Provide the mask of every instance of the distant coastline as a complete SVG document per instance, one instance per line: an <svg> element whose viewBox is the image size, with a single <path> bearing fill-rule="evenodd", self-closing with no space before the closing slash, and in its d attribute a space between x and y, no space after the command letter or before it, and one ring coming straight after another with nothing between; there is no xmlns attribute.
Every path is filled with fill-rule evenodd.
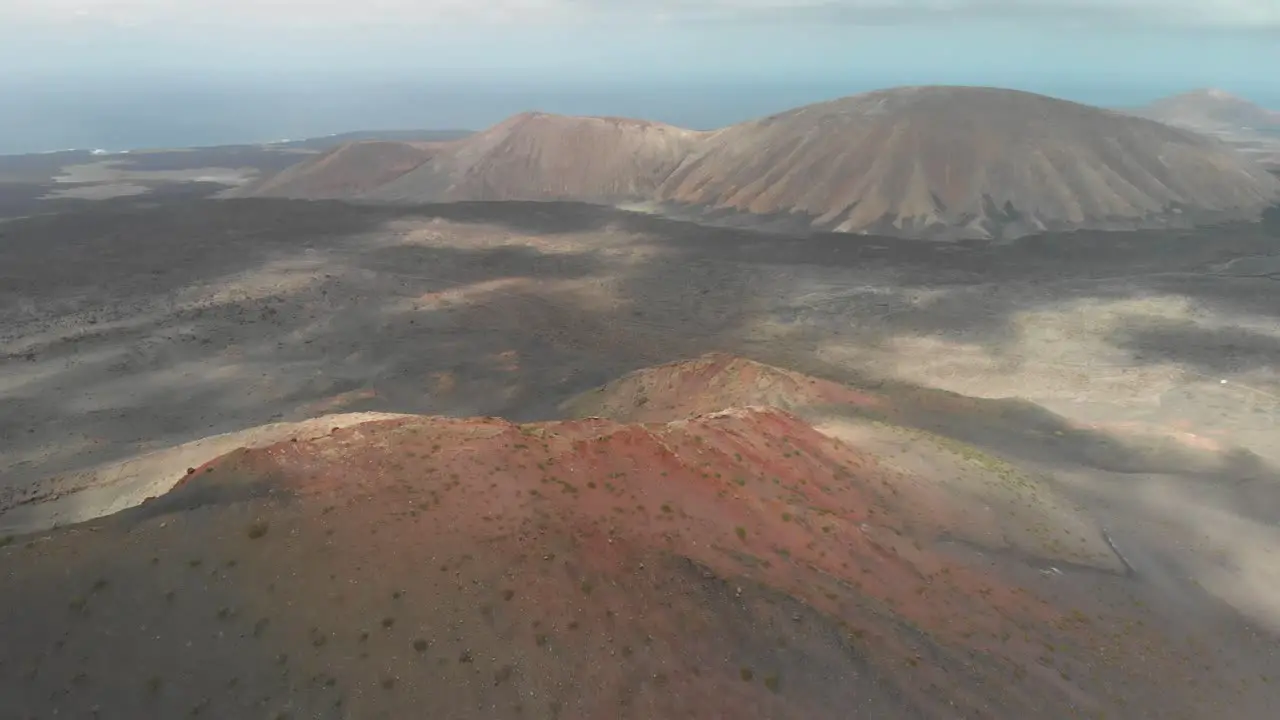
<svg viewBox="0 0 1280 720"><path fill-rule="evenodd" d="M904 83L901 78L817 84L770 84L756 87L673 85L661 87L519 87L373 83L325 87L230 87L225 85L187 86L177 92L173 88L123 87L111 93L99 85L78 93L71 87L48 93L37 88L0 86L0 103L22 111L0 115L0 155L96 151L103 155L158 148L275 144L283 138L319 138L361 129L392 128L483 128L522 111L535 110L571 114L643 117L694 129L712 129L804 104ZM1104 107L1135 106L1187 88L1047 85L1021 88ZM1280 96L1266 97L1242 92L1250 101L1280 110Z"/></svg>

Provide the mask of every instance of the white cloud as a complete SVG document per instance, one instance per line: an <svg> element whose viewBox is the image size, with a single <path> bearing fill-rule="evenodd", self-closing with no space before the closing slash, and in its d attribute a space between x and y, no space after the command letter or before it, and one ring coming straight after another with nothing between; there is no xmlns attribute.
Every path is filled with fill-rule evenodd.
<svg viewBox="0 0 1280 720"><path fill-rule="evenodd" d="M1280 29L1280 0L0 0L0 25L62 23L121 25L162 23L187 26L253 24L281 27L364 25L433 26L507 21L564 23L572 21L645 18L668 21L751 21L865 24L932 22L969 19L1035 22L1121 23L1156 27L1167 26Z"/></svg>
<svg viewBox="0 0 1280 720"><path fill-rule="evenodd" d="M565 19L575 0L0 0L0 23L50 24L57 23L119 25L164 24L187 26L218 26L262 24L281 27L364 25L443 25L461 22L497 22L532 18Z"/></svg>
<svg viewBox="0 0 1280 720"><path fill-rule="evenodd" d="M777 20L818 20L851 24L871 24L980 19L986 20L1058 22L1069 21L1110 23L1115 22L1153 27L1182 26L1191 27L1280 28L1280 0L662 0L658 3L674 14L687 13L728 19L736 17L767 17Z"/></svg>

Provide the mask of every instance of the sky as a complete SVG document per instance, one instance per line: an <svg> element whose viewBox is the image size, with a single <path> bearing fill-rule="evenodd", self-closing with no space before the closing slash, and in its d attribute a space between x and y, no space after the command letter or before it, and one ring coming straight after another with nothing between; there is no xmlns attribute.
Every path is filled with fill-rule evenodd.
<svg viewBox="0 0 1280 720"><path fill-rule="evenodd" d="M1017 87L1104 105L1140 104L1165 94L1206 86L1223 88L1277 108L1280 102L1280 0L0 0L0 131L24 122L29 131L52 111L98 95L196 93L195 105L230 101L231 91L278 97L344 95L355 105L383 106L417 87L417 97L447 98L458 109L464 95L475 96L468 112L431 111L420 122L474 125L497 121L518 100L558 111L634 112L685 124L713 125L744 119L743 114L783 109L790 103L903 84L966 84ZM410 123L412 108L389 109L368 117L347 113L341 122ZM734 95L731 110L717 94ZM294 114L318 112L295 105Z"/></svg>

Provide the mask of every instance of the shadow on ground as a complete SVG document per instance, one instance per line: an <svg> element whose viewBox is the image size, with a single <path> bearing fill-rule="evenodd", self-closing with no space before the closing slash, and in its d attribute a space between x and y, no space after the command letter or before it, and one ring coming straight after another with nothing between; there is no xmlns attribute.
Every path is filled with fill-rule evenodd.
<svg viewBox="0 0 1280 720"><path fill-rule="evenodd" d="M1280 240L1251 225L1190 232L1050 235L1009 244L948 244L829 235L794 238L695 225L582 204L482 203L403 208L267 200L166 202L113 200L58 215L18 219L0 225L0 399L6 410L0 422L0 509L32 497L40 478L213 434L271 422L359 410L534 419L552 417L562 400L635 369L720 349L880 392L896 400L890 421L960 440L1062 476L1063 487L1094 508L1147 582L1179 603L1191 579L1256 618L1273 619L1267 553L1279 546L1271 523L1280 510L1275 473L1248 438L1274 438L1275 417L1264 397L1245 408L1241 387L1269 387L1276 363L1277 283L1265 277L1224 275L1217 269L1240 258L1276 255ZM1083 420L1041 406L1085 397L1103 410ZM1219 389L1176 394L1196 372L1231 376ZM163 562L167 579L191 569L189 558L170 555ZM1190 556L1162 556L1153 548L1187 538ZM979 399L928 389L933 385L961 389Z"/></svg>
<svg viewBox="0 0 1280 720"><path fill-rule="evenodd" d="M1280 314L1270 280L1205 277L1205 268L1241 255L1274 252L1278 243L1252 226L1229 226L1192 233L1098 233L1032 238L1013 244L924 242L832 235L792 238L696 225L588 205L549 203L466 203L409 208L272 200L144 202L118 199L80 211L7 222L0 251L5 402L10 405L0 438L13 484L148 447L314 412L319 408L547 417L564 397L638 367L723 349L853 382L880 383L893 374L831 356L831 347L894 350L901 338L938 338L977 347L1015 368L1026 361L1015 316L1045 307L1178 293L1198 305L1218 305L1269 320ZM1118 329L1105 341L1138 364L1175 365L1216 372L1235 355L1233 370L1273 369L1276 337L1240 329L1206 329L1187 319Z"/></svg>

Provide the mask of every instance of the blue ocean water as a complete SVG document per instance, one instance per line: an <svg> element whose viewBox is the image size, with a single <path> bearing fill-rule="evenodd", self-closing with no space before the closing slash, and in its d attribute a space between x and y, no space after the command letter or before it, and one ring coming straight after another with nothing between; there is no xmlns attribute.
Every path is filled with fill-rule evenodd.
<svg viewBox="0 0 1280 720"><path fill-rule="evenodd" d="M355 130L398 129L483 128L521 111L538 110L562 113L642 117L694 128L714 128L812 102L920 80L886 77L817 84L773 82L764 84L714 85L679 84L619 87L422 83L410 81L385 82L376 78L338 83L315 80L268 82L170 81L120 84L65 81L17 84L0 81L0 155L76 148L116 150L243 143L305 138ZM1108 107L1134 106L1190 87L1132 87L1097 84L1021 83L1026 89ZM1247 97L1266 106L1280 109L1280 90L1268 97L1254 94Z"/></svg>
<svg viewBox="0 0 1280 720"><path fill-rule="evenodd" d="M75 148L116 150L297 139L357 130L403 128L483 128L513 114L529 110L570 113L642 116L684 125L712 127L825 97L822 88L773 88L765 92L684 87L615 89L546 87L491 87L374 82L344 86L234 86L212 84L181 86L76 86L68 82L48 87L25 87L0 93L0 154Z"/></svg>

